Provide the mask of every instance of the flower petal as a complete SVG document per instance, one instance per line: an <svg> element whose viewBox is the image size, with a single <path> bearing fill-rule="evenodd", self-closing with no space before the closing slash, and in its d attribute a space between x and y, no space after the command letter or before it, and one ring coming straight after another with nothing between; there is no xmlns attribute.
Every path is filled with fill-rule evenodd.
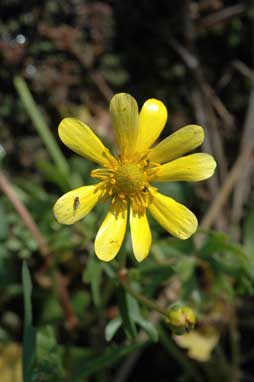
<svg viewBox="0 0 254 382"><path fill-rule="evenodd" d="M63 195L58 199L53 208L54 214L58 222L64 224L69 225L74 223L82 218L89 213L98 201L101 195L101 191L97 189L97 185L92 185L88 186L84 186L73 190Z"/></svg>
<svg viewBox="0 0 254 382"><path fill-rule="evenodd" d="M148 99L144 104L140 112L139 118L138 135L137 141L136 148L138 152L142 151L150 147L156 140L160 135L164 127L167 120L167 110L164 104L160 101L156 99Z"/></svg>
<svg viewBox="0 0 254 382"><path fill-rule="evenodd" d="M158 163L165 163L177 158L201 145L204 139L204 132L202 127L197 125L187 125L172 134L163 140L157 145L152 149L148 156L151 161Z"/></svg>
<svg viewBox="0 0 254 382"><path fill-rule="evenodd" d="M127 205L122 203L120 210L116 207L111 209L111 210L107 215L100 227L95 240L95 252L97 256L100 260L106 261L110 261L116 256L119 251L123 241L125 234L126 230L127 216Z"/></svg>
<svg viewBox="0 0 254 382"><path fill-rule="evenodd" d="M157 171L152 178L152 181L158 181L162 182L173 181L200 181L208 178L212 176L216 167L216 163L212 155L204 153L198 153L182 157L158 167Z"/></svg>
<svg viewBox="0 0 254 382"><path fill-rule="evenodd" d="M152 237L146 213L142 215L136 214L133 213L133 209L131 207L130 212L130 224L132 243L134 255L136 260L140 262L146 258L149 252L151 244Z"/></svg>
<svg viewBox="0 0 254 382"><path fill-rule="evenodd" d="M107 148L103 144L100 140L87 125L77 119L73 118L64 118L61 122L58 129L59 134L60 138L64 144L76 153L82 156L102 165L103 166L107 166L116 160L112 156Z"/></svg>
<svg viewBox="0 0 254 382"><path fill-rule="evenodd" d="M138 106L135 99L129 94L125 93L119 93L114 96L111 100L110 105L110 111L112 120L112 124L114 129L116 138L122 157L127 157L134 152L137 137L138 129Z"/></svg>
<svg viewBox="0 0 254 382"><path fill-rule="evenodd" d="M197 220L195 216L188 208L171 198L157 192L153 194L153 200L149 207L150 212L153 216L163 228L173 235L183 240L188 239L196 231L198 224Z"/></svg>

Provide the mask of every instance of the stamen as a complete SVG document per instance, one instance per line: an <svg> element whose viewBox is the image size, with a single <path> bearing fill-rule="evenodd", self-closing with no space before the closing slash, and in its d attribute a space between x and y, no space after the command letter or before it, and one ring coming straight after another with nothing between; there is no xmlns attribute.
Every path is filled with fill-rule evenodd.
<svg viewBox="0 0 254 382"><path fill-rule="evenodd" d="M100 168L92 171L91 176L101 180L98 187L102 192L102 199L105 200L110 196L112 199L112 206L117 203L125 205L130 201L131 202L134 213L143 214L151 201L153 192L157 192L155 188L150 186L148 181L154 174L156 172L159 165L146 159L147 151L143 153L137 153L135 158L131 161L127 160L123 162L122 158L114 161L114 167L112 163L112 168Z"/></svg>
<svg viewBox="0 0 254 382"><path fill-rule="evenodd" d="M146 171L147 177L150 182L156 173L157 173L160 166L160 164L153 162L149 162L149 165Z"/></svg>
<svg viewBox="0 0 254 382"><path fill-rule="evenodd" d="M103 180L108 178L109 177L113 177L114 175L114 170L110 169L103 169L99 168L99 169L92 170L90 174L91 177L94 177L99 179L103 179Z"/></svg>
<svg viewBox="0 0 254 382"><path fill-rule="evenodd" d="M104 154L108 161L111 165L114 170L117 167L118 163L118 162L110 153L108 149L107 148L104 152Z"/></svg>

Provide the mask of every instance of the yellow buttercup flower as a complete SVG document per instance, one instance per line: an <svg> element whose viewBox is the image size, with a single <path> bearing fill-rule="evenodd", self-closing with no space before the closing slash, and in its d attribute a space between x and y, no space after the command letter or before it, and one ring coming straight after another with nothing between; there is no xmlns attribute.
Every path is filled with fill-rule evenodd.
<svg viewBox="0 0 254 382"><path fill-rule="evenodd" d="M198 153L181 157L184 154L194 149L203 142L204 134L202 127L195 125L185 126L163 140L158 144L151 148L163 129L167 119L167 110L164 104L156 99L146 100L139 114L137 103L131 95L125 93L115 94L110 103L110 113L119 153L118 157L114 157L87 125L74 118L66 118L59 124L59 135L63 143L78 154L102 166L92 171L91 176L100 180L97 184L80 187L65 194L58 199L54 207L54 213L58 222L65 224L72 224L87 215L98 202L111 197L111 207L100 227L95 240L95 252L100 260L109 261L115 257L120 249L125 235L129 210L130 228L134 255L138 261L142 261L148 254L150 249L152 238L146 212L147 207L155 219L171 234L181 239L187 239L196 231L198 223L196 217L188 208L169 197L161 194L150 184L154 181L158 182L177 181L199 181L209 178L214 173L216 162L210 154Z"/></svg>

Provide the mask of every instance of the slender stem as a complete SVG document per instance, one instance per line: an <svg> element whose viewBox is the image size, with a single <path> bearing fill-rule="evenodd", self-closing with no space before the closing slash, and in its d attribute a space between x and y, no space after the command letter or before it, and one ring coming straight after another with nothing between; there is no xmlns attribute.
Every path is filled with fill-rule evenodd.
<svg viewBox="0 0 254 382"><path fill-rule="evenodd" d="M237 4L223 8L219 11L213 12L207 16L202 18L200 22L198 24L196 28L197 32L210 28L216 25L224 23L230 20L234 17L239 16L246 10L246 6L247 5L239 3L241 4Z"/></svg>
<svg viewBox="0 0 254 382"><path fill-rule="evenodd" d="M71 299L64 279L61 273L56 269L54 267L52 263L52 256L47 242L40 231L34 220L32 216L26 207L23 203L18 197L13 188L12 185L5 175L0 171L0 188L10 201L23 221L26 226L33 236L37 243L40 252L45 258L45 262L47 267L51 268L53 277L57 288L57 294L63 310L65 315L66 323L67 327L71 330L79 323L73 311L71 303Z"/></svg>
<svg viewBox="0 0 254 382"><path fill-rule="evenodd" d="M151 309L156 311L167 317L168 317L168 311L157 304L152 300L148 298L144 295L133 288L131 286L126 279L121 276L121 273L118 278L120 283L126 291L136 299L142 304L146 306Z"/></svg>
<svg viewBox="0 0 254 382"><path fill-rule="evenodd" d="M74 55L79 62L86 70L88 74L106 101L109 102L113 96L114 93L107 83L101 72L98 72L91 70L84 55L81 53L80 48L74 45L70 46L69 48L70 52Z"/></svg>
<svg viewBox="0 0 254 382"><path fill-rule="evenodd" d="M78 323L78 319L74 313L71 302L71 300L66 283L64 276L57 270L56 269L53 273L54 278L56 285L56 292L63 310L64 311L66 324L67 329L72 330L77 327Z"/></svg>
<svg viewBox="0 0 254 382"><path fill-rule="evenodd" d="M47 256L49 253L49 249L47 244L44 238L40 232L33 218L30 213L20 199L19 199L7 177L0 170L0 188L4 193L10 201L22 219L24 223L32 234L38 245L40 251L43 256Z"/></svg>
<svg viewBox="0 0 254 382"><path fill-rule="evenodd" d="M66 176L69 174L69 166L67 162L55 140L44 119L42 114L35 102L33 97L24 79L17 75L14 79L14 85L22 102L38 133L42 139L50 154L60 172Z"/></svg>

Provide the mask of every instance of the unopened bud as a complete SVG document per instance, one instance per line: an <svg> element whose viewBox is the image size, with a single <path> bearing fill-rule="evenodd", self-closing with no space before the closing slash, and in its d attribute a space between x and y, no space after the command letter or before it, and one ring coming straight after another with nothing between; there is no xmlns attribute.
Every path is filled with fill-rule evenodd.
<svg viewBox="0 0 254 382"><path fill-rule="evenodd" d="M189 331L193 329L195 325L196 321L196 317L194 312L190 307L186 306L173 305L169 310L168 313L167 323L168 322L171 328L174 333L179 335Z"/></svg>

